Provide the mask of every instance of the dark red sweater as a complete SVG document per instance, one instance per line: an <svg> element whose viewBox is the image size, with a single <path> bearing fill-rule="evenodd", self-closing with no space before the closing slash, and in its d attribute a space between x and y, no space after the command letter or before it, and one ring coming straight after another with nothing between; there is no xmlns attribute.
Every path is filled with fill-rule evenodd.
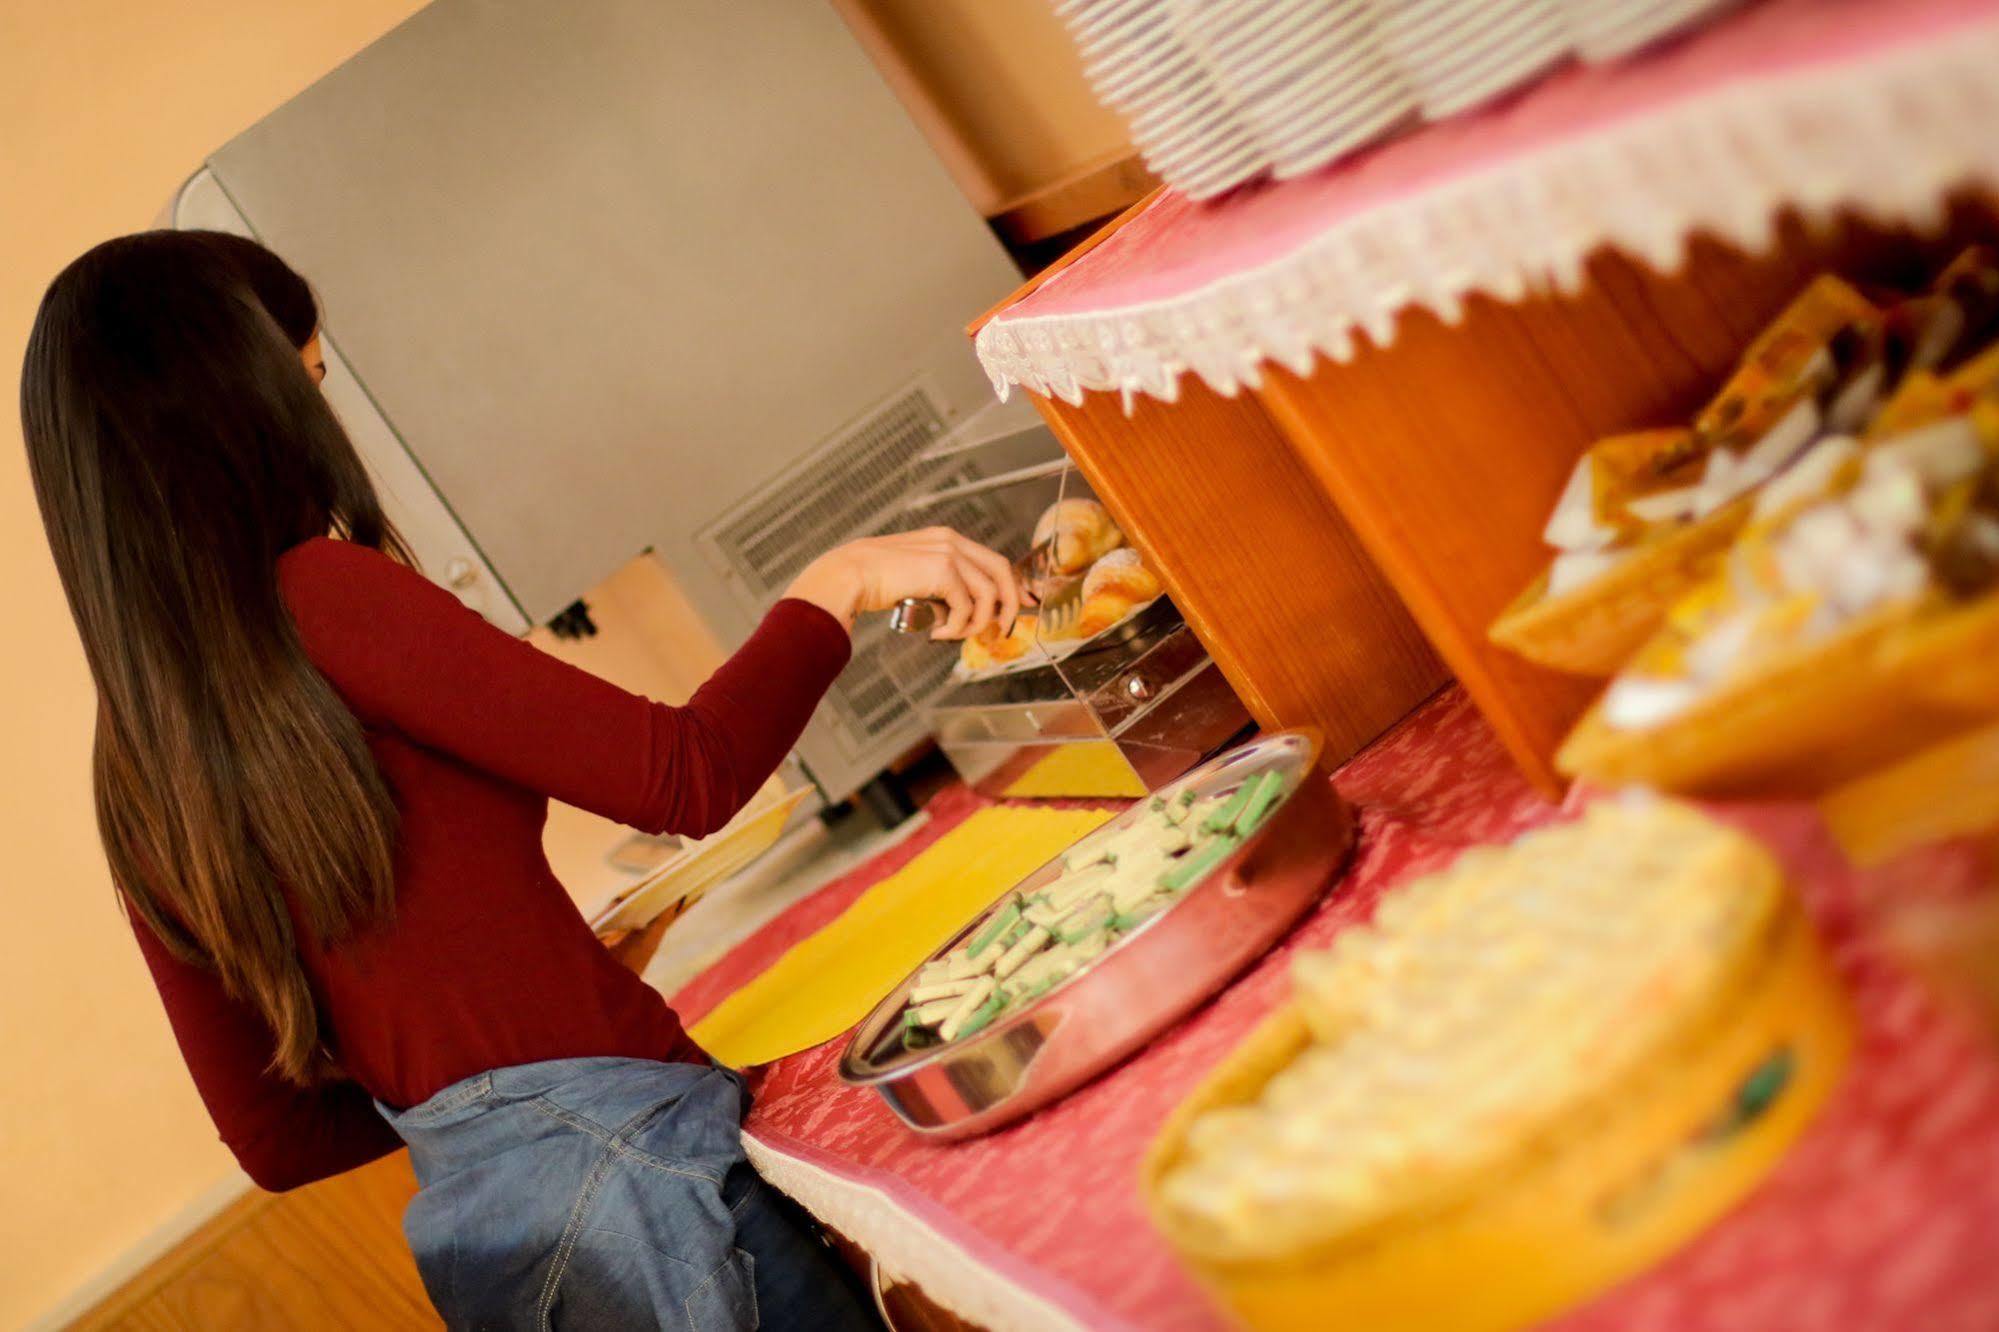
<svg viewBox="0 0 1999 1332"><path fill-rule="evenodd" d="M266 1073L273 1041L255 1011L225 995L212 972L174 959L135 915L132 922L186 1060L221 1137L260 1186L283 1190L361 1164L401 1145L369 1100L407 1107L460 1079L497 1067L571 1056L631 1056L671 1061L703 1059L659 994L617 963L594 937L546 862L540 839L550 796L647 831L703 835L722 827L774 771L849 656L849 637L834 617L804 602L781 601L743 647L681 709L650 702L573 668L492 627L420 575L363 547L322 538L286 553L279 580L309 656L357 716L401 812L394 923L329 949L305 946L302 958L348 1081L303 1091Z"/></svg>

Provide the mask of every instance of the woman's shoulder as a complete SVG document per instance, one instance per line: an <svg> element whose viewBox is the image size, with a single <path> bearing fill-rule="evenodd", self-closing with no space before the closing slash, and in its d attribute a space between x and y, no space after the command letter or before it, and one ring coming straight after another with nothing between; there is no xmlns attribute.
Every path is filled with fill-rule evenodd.
<svg viewBox="0 0 1999 1332"><path fill-rule="evenodd" d="M295 619L306 629L310 622L370 620L404 609L421 608L430 597L444 594L421 575L379 550L331 537L312 538L286 551L278 560L279 590Z"/></svg>

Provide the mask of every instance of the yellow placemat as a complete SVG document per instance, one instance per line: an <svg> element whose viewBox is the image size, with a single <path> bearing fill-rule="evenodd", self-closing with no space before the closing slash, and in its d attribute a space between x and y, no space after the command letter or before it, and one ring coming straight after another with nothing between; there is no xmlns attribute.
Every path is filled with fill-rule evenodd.
<svg viewBox="0 0 1999 1332"><path fill-rule="evenodd" d="M1105 741L1070 744L1052 750L1033 764L1003 793L1010 798L1072 797L1137 799L1147 793L1114 743Z"/></svg>
<svg viewBox="0 0 1999 1332"><path fill-rule="evenodd" d="M776 963L731 995L690 1029L690 1035L715 1058L734 1067L765 1063L828 1041L856 1024L933 951L1004 890L1112 816L1112 811L994 807L977 812L889 877L862 894L845 913L786 952Z"/></svg>

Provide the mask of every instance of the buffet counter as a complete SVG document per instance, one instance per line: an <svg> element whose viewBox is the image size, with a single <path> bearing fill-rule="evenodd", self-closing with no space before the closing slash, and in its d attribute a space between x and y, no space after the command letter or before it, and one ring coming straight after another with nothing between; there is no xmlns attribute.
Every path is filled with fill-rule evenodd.
<svg viewBox="0 0 1999 1332"><path fill-rule="evenodd" d="M871 1089L844 1084L836 1074L845 1035L765 1068L744 1141L763 1177L872 1253L885 1270L958 1315L992 1329L1129 1328L1153 1331L1224 1327L1220 1314L1147 1220L1139 1191L1140 1160L1169 1114L1283 999L1291 953L1323 946L1408 880L1445 866L1468 847L1495 844L1572 813L1591 798L1580 791L1558 806L1536 794L1460 690L1437 695L1338 771L1335 781L1361 812L1361 844L1348 874L1289 938L1224 992L1121 1067L1016 1125L963 1143L933 1143L910 1132ZM1563 1328L1981 1328L1999 1325L1999 1288L1989 1279L1989 1236L1999 1232L1999 1071L1975 1033L1886 955L1866 924L1867 881L1844 866L1813 814L1801 806L1709 806L1776 852L1825 941L1858 1014L1857 1049L1831 1104L1749 1200L1668 1260L1559 1320ZM959 789L933 803L930 824L915 837L795 905L679 992L673 1000L690 1024L837 917L868 889L945 839L988 801ZM1971 858L1941 853L1924 871L1930 879L1974 872Z"/></svg>

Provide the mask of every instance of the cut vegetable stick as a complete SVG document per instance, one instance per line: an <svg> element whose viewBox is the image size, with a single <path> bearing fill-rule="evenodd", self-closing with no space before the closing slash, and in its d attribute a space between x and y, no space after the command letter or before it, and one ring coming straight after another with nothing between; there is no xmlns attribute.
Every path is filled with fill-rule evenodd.
<svg viewBox="0 0 1999 1332"><path fill-rule="evenodd" d="M1234 827L1239 836L1246 836L1257 828L1283 796L1283 777L1279 772L1272 770L1263 774L1261 784L1254 796L1239 816Z"/></svg>
<svg viewBox="0 0 1999 1332"><path fill-rule="evenodd" d="M1064 918L1056 927L1056 937L1064 944L1077 942L1104 927L1115 913L1115 900L1110 894L1098 894Z"/></svg>
<svg viewBox="0 0 1999 1332"><path fill-rule="evenodd" d="M1162 879L1175 867L1162 863L1151 866L1120 881L1111 894L1115 912L1127 912L1159 890Z"/></svg>
<svg viewBox="0 0 1999 1332"><path fill-rule="evenodd" d="M1067 947L1071 957L1077 967L1104 953L1110 947L1111 933L1107 928Z"/></svg>
<svg viewBox="0 0 1999 1332"><path fill-rule="evenodd" d="M913 987L909 997L912 1002L920 1004L936 1000L959 997L970 990L975 982L973 977L968 976L960 979L945 980Z"/></svg>
<svg viewBox="0 0 1999 1332"><path fill-rule="evenodd" d="M1052 885L1050 895L1051 899L1059 908L1070 909L1100 892L1105 891L1115 877L1115 871L1106 865L1101 871L1094 870L1081 874L1066 877Z"/></svg>
<svg viewBox="0 0 1999 1332"><path fill-rule="evenodd" d="M940 998L914 1007L909 1010L910 1016L915 1025L934 1026L952 1014L965 996L962 994Z"/></svg>
<svg viewBox="0 0 1999 1332"><path fill-rule="evenodd" d="M1152 894L1131 908L1114 916L1110 923L1112 929L1120 933L1128 932L1153 917L1172 902L1171 895L1162 892Z"/></svg>
<svg viewBox="0 0 1999 1332"><path fill-rule="evenodd" d="M1190 853L1160 880L1159 886L1172 893L1182 892L1214 869L1234 851L1239 843L1233 836L1223 835Z"/></svg>
<svg viewBox="0 0 1999 1332"><path fill-rule="evenodd" d="M1047 944L1051 937L1051 932L1043 926L1032 926L1007 952L999 961L995 969L995 976L1003 981Z"/></svg>
<svg viewBox="0 0 1999 1332"><path fill-rule="evenodd" d="M1007 932L1020 917L1021 907L1017 897L1012 897L1002 909L995 913L974 936L969 945L968 952L975 960Z"/></svg>
<svg viewBox="0 0 1999 1332"><path fill-rule="evenodd" d="M944 1019L939 1028L939 1034L947 1042L955 1039L971 1016L996 993L997 983L990 977L982 977L975 988L960 999L957 1007Z"/></svg>
<svg viewBox="0 0 1999 1332"><path fill-rule="evenodd" d="M1225 803L1202 823L1202 831L1210 833L1220 833L1232 827L1237 817L1252 798L1257 779L1246 779Z"/></svg>
<svg viewBox="0 0 1999 1332"><path fill-rule="evenodd" d="M1017 992L1023 988L1032 986L1054 973L1063 964L1064 952L1059 942L1031 957L1011 978L1011 988Z"/></svg>
<svg viewBox="0 0 1999 1332"><path fill-rule="evenodd" d="M1007 1001L1004 996L996 994L985 1004L971 1014L951 1039L961 1038L977 1032L994 1020L1007 1005Z"/></svg>

